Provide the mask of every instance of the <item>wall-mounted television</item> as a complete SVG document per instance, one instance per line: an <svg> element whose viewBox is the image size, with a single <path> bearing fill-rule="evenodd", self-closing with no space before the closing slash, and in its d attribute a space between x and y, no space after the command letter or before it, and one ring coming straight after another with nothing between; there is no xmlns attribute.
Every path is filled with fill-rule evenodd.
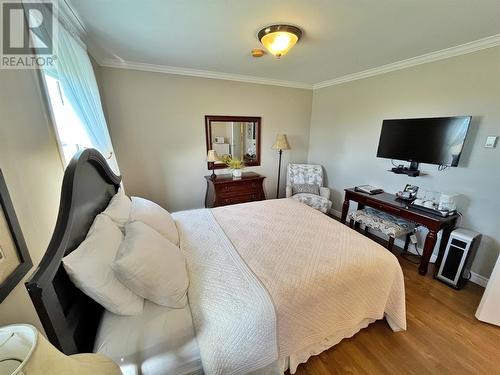
<svg viewBox="0 0 500 375"><path fill-rule="evenodd" d="M387 119L383 121L377 154L377 157L407 161L414 163L425 163L456 167L460 158L471 120L471 116L459 116L455 117L420 118L410 119Z"/></svg>

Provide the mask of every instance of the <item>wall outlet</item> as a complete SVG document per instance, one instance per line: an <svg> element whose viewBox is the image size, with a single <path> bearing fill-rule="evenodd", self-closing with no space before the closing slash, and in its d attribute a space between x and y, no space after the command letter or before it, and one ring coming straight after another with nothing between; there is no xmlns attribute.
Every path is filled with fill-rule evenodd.
<svg viewBox="0 0 500 375"><path fill-rule="evenodd" d="M486 140L486 142L484 147L487 148L495 148L497 143L498 137L499 136L488 136Z"/></svg>

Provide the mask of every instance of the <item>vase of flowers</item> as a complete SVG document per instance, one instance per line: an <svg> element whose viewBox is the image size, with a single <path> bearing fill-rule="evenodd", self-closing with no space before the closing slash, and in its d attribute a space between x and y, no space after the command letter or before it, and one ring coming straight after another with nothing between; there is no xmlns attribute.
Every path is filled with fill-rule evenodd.
<svg viewBox="0 0 500 375"><path fill-rule="evenodd" d="M243 161L240 159L231 157L229 155L224 158L223 159L224 162L231 171L233 176L233 178L241 178L242 174L242 170L245 166Z"/></svg>

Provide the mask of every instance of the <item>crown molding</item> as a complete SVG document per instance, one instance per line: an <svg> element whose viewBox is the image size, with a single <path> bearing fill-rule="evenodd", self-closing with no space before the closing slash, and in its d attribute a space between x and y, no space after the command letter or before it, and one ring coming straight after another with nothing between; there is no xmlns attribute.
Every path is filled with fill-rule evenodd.
<svg viewBox="0 0 500 375"><path fill-rule="evenodd" d="M212 79L227 80L248 83L269 85L312 90L313 86L311 84L299 82L279 80L268 78L235 74L226 73L204 70L177 67L144 63L113 59L103 59L97 61L100 66L107 67L142 71L163 73L176 75L189 76Z"/></svg>
<svg viewBox="0 0 500 375"><path fill-rule="evenodd" d="M314 90L374 76L415 66L445 59L478 51L499 46L500 46L500 34L488 37L471 42L418 56L374 68L351 74L325 81L314 84L312 86Z"/></svg>
<svg viewBox="0 0 500 375"><path fill-rule="evenodd" d="M59 20L66 28L69 32L78 37L85 43L87 38L87 32L86 28L84 24L73 9L66 0L63 0L56 3L57 5L57 15Z"/></svg>
<svg viewBox="0 0 500 375"><path fill-rule="evenodd" d="M195 69L128 61L116 58L106 58L102 59L98 56L94 55L99 65L106 67L153 72L212 79L218 79L249 83L313 90L319 89L344 83L387 73L419 65L437 61L478 51L499 46L500 46L500 34L499 34L471 42L422 55L351 74L313 84L291 81L279 80L268 78Z"/></svg>

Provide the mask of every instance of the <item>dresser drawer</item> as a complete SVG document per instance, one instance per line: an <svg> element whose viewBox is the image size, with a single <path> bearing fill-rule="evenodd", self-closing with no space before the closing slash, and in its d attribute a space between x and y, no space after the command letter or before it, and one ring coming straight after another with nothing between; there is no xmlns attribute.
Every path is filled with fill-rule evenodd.
<svg viewBox="0 0 500 375"><path fill-rule="evenodd" d="M251 182L246 182L229 184L225 184L216 188L218 193L222 197L229 197L237 195L240 195L248 193L257 193L260 191L262 183L258 181L249 181Z"/></svg>
<svg viewBox="0 0 500 375"><path fill-rule="evenodd" d="M367 197L366 201L366 205L367 205L376 209L379 209L388 213L392 214L397 215L401 213L401 210L395 207L388 205L383 204L378 201L373 200Z"/></svg>
<svg viewBox="0 0 500 375"><path fill-rule="evenodd" d="M241 179L234 179L232 175L220 175L215 178L209 176L205 176L207 183L207 189L205 197L205 206L209 208L214 207L263 200L265 199L265 195L263 185L264 177L254 172L243 172Z"/></svg>
<svg viewBox="0 0 500 375"><path fill-rule="evenodd" d="M250 193L252 194L237 195L229 197L221 197L220 201L220 205L229 205L249 202L263 200L262 194L258 193Z"/></svg>

